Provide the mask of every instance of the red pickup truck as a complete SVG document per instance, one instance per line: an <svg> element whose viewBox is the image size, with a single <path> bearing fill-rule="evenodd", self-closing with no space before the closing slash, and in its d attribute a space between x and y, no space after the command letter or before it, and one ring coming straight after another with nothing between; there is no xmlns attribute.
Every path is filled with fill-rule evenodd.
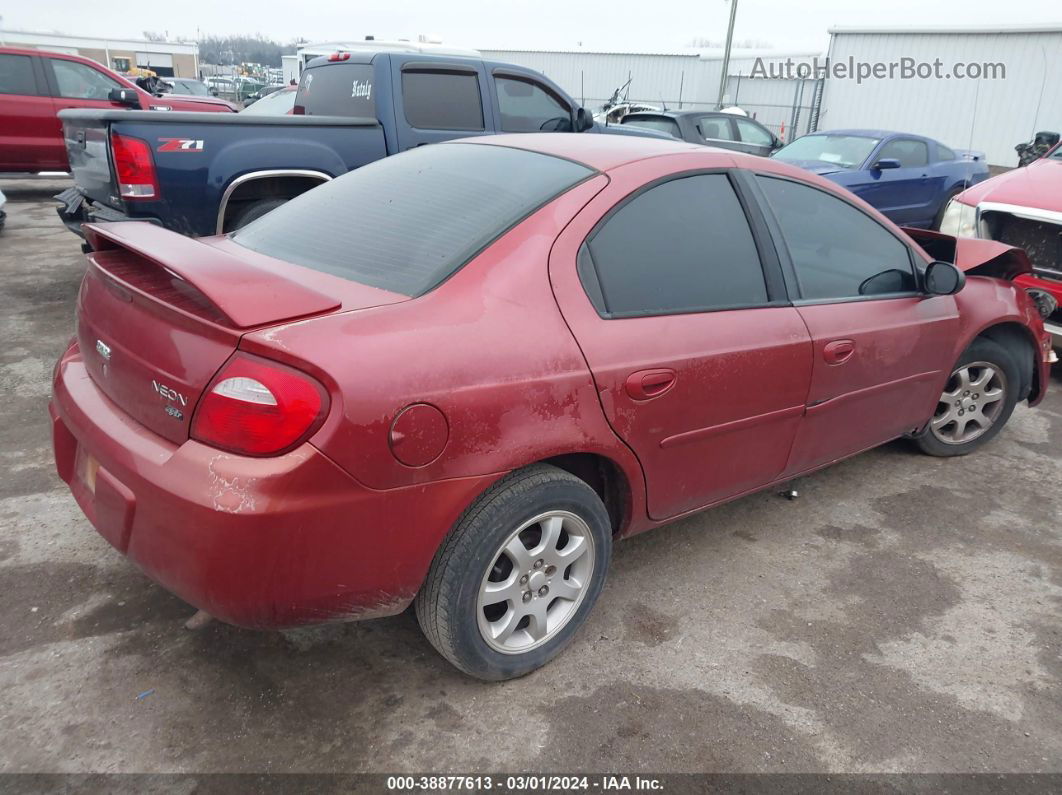
<svg viewBox="0 0 1062 795"><path fill-rule="evenodd" d="M1020 276L1015 281L1026 287L1037 288L1048 293L1062 306L1062 144L1058 144L1045 156L1022 168L1015 169L980 183L957 195L947 206L940 228L941 232L959 237L976 237L992 239L1025 249L1033 265L1034 273ZM1052 336L1054 348L1062 350L1062 308L1057 309L1045 322L1045 328Z"/></svg>
<svg viewBox="0 0 1062 795"><path fill-rule="evenodd" d="M30 49L0 48L0 172L69 171L62 125L57 116L59 110L80 108L203 111L233 112L234 107L225 101L209 97L159 97L151 94L93 60L83 57Z"/></svg>

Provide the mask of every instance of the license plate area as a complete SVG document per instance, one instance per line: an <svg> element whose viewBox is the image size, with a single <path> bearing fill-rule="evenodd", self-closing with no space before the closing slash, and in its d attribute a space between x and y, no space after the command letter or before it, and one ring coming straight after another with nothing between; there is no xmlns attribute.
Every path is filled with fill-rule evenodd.
<svg viewBox="0 0 1062 795"><path fill-rule="evenodd" d="M85 487L89 493L95 495L97 476L99 468L99 462L89 453L83 447L79 446L77 455L75 471L79 480Z"/></svg>

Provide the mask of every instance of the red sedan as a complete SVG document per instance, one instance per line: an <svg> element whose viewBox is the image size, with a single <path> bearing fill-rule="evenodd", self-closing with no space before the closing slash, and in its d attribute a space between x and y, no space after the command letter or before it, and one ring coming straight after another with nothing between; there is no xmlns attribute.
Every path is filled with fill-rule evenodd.
<svg viewBox="0 0 1062 795"><path fill-rule="evenodd" d="M964 455L993 439L1020 399L1036 404L1047 386L1049 343L1033 301L1009 280L1030 268L1023 254L996 242L928 235L920 245L870 207L825 180L782 163L682 143L635 137L548 134L491 137L434 145L385 159L312 190L230 236L193 240L144 223L86 226L93 249L78 301L78 335L56 366L52 407L56 468L97 530L157 582L204 611L233 624L263 628L396 614L415 600L417 616L431 643L462 671L490 680L519 676L545 663L570 641L602 590L613 541L802 474L904 435L931 455Z"/></svg>

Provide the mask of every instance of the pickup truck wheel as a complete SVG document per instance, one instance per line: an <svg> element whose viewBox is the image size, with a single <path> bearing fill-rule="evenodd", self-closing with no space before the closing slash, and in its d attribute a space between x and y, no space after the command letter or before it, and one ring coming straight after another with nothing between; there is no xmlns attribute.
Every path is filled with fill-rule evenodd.
<svg viewBox="0 0 1062 795"><path fill-rule="evenodd" d="M984 445L998 434L1011 415L1019 397L1020 372L1011 354L999 344L987 339L977 339L962 355L949 378L925 433L916 440L923 452L942 457L965 455Z"/></svg>
<svg viewBox="0 0 1062 795"><path fill-rule="evenodd" d="M235 218L230 228L230 231L235 231L245 226L269 212L286 203L288 199L268 199L255 202L243 208Z"/></svg>
<svg viewBox="0 0 1062 795"><path fill-rule="evenodd" d="M415 602L416 616L427 638L442 655L463 672L481 679L498 681L522 676L540 667L559 653L570 641L591 610L605 581L611 553L612 536L608 514L600 498L586 482L554 466L536 465L511 474L491 487L465 512L436 555L427 578Z"/></svg>

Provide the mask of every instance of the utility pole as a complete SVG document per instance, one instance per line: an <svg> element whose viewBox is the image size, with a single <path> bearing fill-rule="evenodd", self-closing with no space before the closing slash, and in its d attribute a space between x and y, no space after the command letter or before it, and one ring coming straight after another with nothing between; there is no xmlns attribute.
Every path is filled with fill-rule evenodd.
<svg viewBox="0 0 1062 795"><path fill-rule="evenodd" d="M728 81L728 73L738 0L728 0L731 5L727 35L724 51L717 103L717 109L722 109Z"/></svg>

